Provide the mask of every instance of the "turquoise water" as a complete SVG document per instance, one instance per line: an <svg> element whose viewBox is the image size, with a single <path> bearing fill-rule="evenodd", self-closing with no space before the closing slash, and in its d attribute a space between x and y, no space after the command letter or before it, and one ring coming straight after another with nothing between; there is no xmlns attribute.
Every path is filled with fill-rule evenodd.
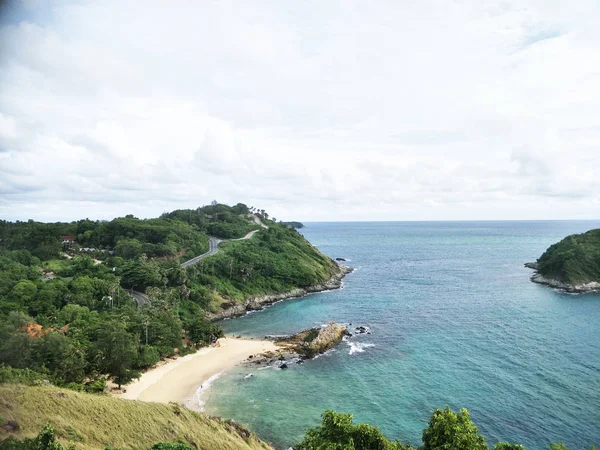
<svg viewBox="0 0 600 450"><path fill-rule="evenodd" d="M493 446L498 441L519 441L530 450L545 449L548 442L562 440L574 450L600 443L600 295L569 295L528 281L531 273L522 263L535 260L547 247L568 234L600 227L600 222L561 222L313 223L303 230L306 237L329 257L347 257L356 271L347 277L343 289L279 303L261 312L222 322L226 332L256 337L296 332L331 320L369 326L373 334L354 337L332 352L287 370L238 368L215 381L205 411L241 421L280 449L299 441L307 427L317 425L321 412L329 408L354 414L356 421L376 424L389 437L419 445L431 411L436 407L468 408L475 423ZM245 380L244 375L250 371L254 376Z"/></svg>

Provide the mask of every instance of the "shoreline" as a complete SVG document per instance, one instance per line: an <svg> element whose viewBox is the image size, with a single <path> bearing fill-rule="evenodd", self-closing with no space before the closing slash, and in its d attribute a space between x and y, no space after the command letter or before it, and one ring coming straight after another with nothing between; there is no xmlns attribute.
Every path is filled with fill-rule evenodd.
<svg viewBox="0 0 600 450"><path fill-rule="evenodd" d="M273 352L281 351L281 347L271 340L262 340L225 337L218 340L216 345L199 349L196 353L168 360L145 372L139 378L128 384L122 386L122 391L110 392L111 396L124 399L163 403L175 402L191 409L201 410L202 403L200 396L210 387L210 383L229 370L257 355ZM259 296L248 299L242 304L238 304L219 313L208 315L209 320L214 321L242 316L249 311L258 311L269 305L283 300L302 297L309 294L339 289L345 276L355 269L336 263L338 270L330 279L325 282L303 288L298 288L282 293Z"/></svg>
<svg viewBox="0 0 600 450"><path fill-rule="evenodd" d="M569 293L585 294L586 293L600 293L600 282L592 282L577 284L568 283L552 278L546 277L538 272L536 263L526 263L525 267L535 270L535 273L530 278L531 281L535 283L548 286L565 291Z"/></svg>
<svg viewBox="0 0 600 450"><path fill-rule="evenodd" d="M208 383L207 388L212 380L254 355L270 351L275 351L279 348L274 342L266 340L241 339L233 338L222 338L217 341L217 345L200 349L195 353L171 360L145 372L136 380L127 385L123 385L123 392L111 392L112 396L123 399L145 401L160 403L175 402L189 407L203 385Z"/></svg>
<svg viewBox="0 0 600 450"><path fill-rule="evenodd" d="M588 293L596 293L600 292L600 282L591 282L587 283L577 284L566 283L552 278L548 278L538 273L536 273L530 277L531 281L535 283L545 285L571 293L583 294Z"/></svg>
<svg viewBox="0 0 600 450"><path fill-rule="evenodd" d="M274 303L284 300L302 297L309 294L339 289L342 285L342 280L355 269L348 266L336 263L339 270L328 280L322 283L301 288L297 288L283 293L271 294L253 297L245 300L244 303L238 304L217 313L207 313L207 316L210 321L216 321L243 316L250 311L258 311Z"/></svg>

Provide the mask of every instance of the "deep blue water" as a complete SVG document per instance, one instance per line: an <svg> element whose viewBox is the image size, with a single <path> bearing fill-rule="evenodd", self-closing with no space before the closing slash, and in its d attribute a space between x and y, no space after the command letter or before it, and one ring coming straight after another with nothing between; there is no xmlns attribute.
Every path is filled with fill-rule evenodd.
<svg viewBox="0 0 600 450"><path fill-rule="evenodd" d="M269 334L290 334L331 320L369 326L373 334L354 337L330 353L287 370L238 368L214 382L205 411L238 420L281 449L300 440L306 428L318 424L320 413L329 408L354 414L355 421L376 424L388 437L420 445L422 432L433 409L447 404L456 409L466 407L491 446L500 441L522 442L529 450L545 449L550 441L564 441L572 450L589 448L592 443L600 444L600 294L571 295L529 282L530 272L522 263L535 260L548 246L567 235L600 227L600 222L469 222L311 223L301 232L328 256L349 258L356 271L347 277L343 289L282 302L263 311L222 323L227 333L259 337ZM243 379L246 372L253 372L253 378Z"/></svg>

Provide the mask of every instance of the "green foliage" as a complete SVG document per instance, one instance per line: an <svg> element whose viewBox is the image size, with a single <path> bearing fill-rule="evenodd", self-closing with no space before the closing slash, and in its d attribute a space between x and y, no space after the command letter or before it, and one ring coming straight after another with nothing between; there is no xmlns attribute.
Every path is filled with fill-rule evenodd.
<svg viewBox="0 0 600 450"><path fill-rule="evenodd" d="M0 442L0 450L70 450L75 448L71 445L66 449L59 443L56 440L54 428L48 424L41 431L38 436L32 439L27 438L21 441L11 437Z"/></svg>
<svg viewBox="0 0 600 450"><path fill-rule="evenodd" d="M270 228L259 232L251 239L221 244L219 253L189 268L188 273L191 289L194 290L203 285L225 297L238 301L254 296L282 292L299 287L304 287L324 282L336 272L337 266L328 258L313 247L304 237L294 230L278 224L270 224Z"/></svg>
<svg viewBox="0 0 600 450"><path fill-rule="evenodd" d="M319 332L319 330L317 329L311 329L304 338L304 342L312 342L318 336Z"/></svg>
<svg viewBox="0 0 600 450"><path fill-rule="evenodd" d="M296 450L412 450L412 446L390 441L381 433L378 428L365 424L353 425L352 414L337 413L328 409L322 415L322 421L320 426L308 430L302 442L293 447Z"/></svg>
<svg viewBox="0 0 600 450"><path fill-rule="evenodd" d="M144 368L152 367L160 361L160 354L158 350L154 347L150 345L143 345L140 350L137 362L137 367Z"/></svg>
<svg viewBox="0 0 600 450"><path fill-rule="evenodd" d="M194 448L186 444L180 443L157 443L150 448L150 450L194 450Z"/></svg>
<svg viewBox="0 0 600 450"><path fill-rule="evenodd" d="M519 444L502 442L500 442L495 446L495 450L525 450L525 448L523 445Z"/></svg>
<svg viewBox="0 0 600 450"><path fill-rule="evenodd" d="M567 283L583 283L595 281L600 283L600 229L595 229L582 234L572 235L549 247L538 260L538 272L543 275L550 278L554 278Z"/></svg>
<svg viewBox="0 0 600 450"><path fill-rule="evenodd" d="M202 345L206 345L210 343L212 339L217 339L223 336L223 332L220 327L212 324L201 315L197 315L186 324L187 334L188 337L193 344L197 346Z"/></svg>
<svg viewBox="0 0 600 450"><path fill-rule="evenodd" d="M131 335L119 324L111 323L100 331L98 338L94 345L94 350L98 363L99 370L114 377L115 382L120 386L125 383L140 375L138 372L132 369L137 359L137 343Z"/></svg>
<svg viewBox="0 0 600 450"><path fill-rule="evenodd" d="M28 368L23 369L19 369L4 365L0 365L0 384L5 383L17 383L27 385L35 385L42 384L48 379L48 375L34 371Z"/></svg>
<svg viewBox="0 0 600 450"><path fill-rule="evenodd" d="M484 436L480 435L477 428L471 421L469 413L465 408L456 413L446 406L444 410L440 409L435 409L431 417L428 426L423 432L423 450L487 450Z"/></svg>
<svg viewBox="0 0 600 450"><path fill-rule="evenodd" d="M217 311L225 305L257 295L277 293L327 280L336 270L335 264L319 252L296 231L268 220L268 213L242 204L231 206L216 203L194 210L177 210L156 219L141 220L129 215L106 222L83 220L70 223L0 222L0 364L41 373L53 383L81 390L101 391L108 373L121 383L136 375L137 371L154 365L160 357L185 353L223 335L221 329L205 319L207 311ZM208 250L208 232L224 238L239 238L258 228L254 214L269 225L269 229L261 229L252 239L232 242L223 242L218 253L185 270L178 263ZM145 292L152 300L140 308L125 289ZM66 235L76 237L74 243L62 238ZM79 251L79 246L88 248L85 254ZM52 270L54 279L43 274Z"/></svg>
<svg viewBox="0 0 600 450"><path fill-rule="evenodd" d="M239 203L232 207L223 204L209 205L192 210L188 209L184 210L177 210L170 213L163 214L160 218L176 219L197 227L202 231L213 236L224 239L232 239L241 238L251 231L258 228L257 224L249 221L246 217L249 213L249 208L243 204Z"/></svg>

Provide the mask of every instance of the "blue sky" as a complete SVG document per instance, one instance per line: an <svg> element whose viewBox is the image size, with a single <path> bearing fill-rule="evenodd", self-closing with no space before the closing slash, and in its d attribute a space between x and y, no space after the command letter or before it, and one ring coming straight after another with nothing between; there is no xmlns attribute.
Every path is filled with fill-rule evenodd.
<svg viewBox="0 0 600 450"><path fill-rule="evenodd" d="M55 2L15 1L1 12L0 35L0 218L11 219L67 220L82 217L107 218L130 213L147 218L175 208L200 206L213 200L259 206L281 219L323 220L586 219L600 216L600 9L598 2L582 0L575 5L560 1L354 2L219 1L131 2L125 1Z"/></svg>

